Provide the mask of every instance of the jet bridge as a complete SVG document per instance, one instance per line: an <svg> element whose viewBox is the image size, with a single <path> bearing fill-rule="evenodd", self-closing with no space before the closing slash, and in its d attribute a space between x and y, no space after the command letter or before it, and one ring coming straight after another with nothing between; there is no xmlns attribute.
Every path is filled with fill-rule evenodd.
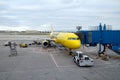
<svg viewBox="0 0 120 80"><path fill-rule="evenodd" d="M105 52L105 48L108 47L112 49L113 46L119 46L120 48L120 30L107 30L106 28L106 24L105 24L102 26L101 22L99 26L98 25L98 30L90 30L86 31L82 30L77 31L76 33L80 38L82 42L82 44L86 44L85 45L87 44L89 46L97 46L95 45L99 44L99 49L98 53L100 54ZM104 48L102 51L101 46L104 46Z"/></svg>

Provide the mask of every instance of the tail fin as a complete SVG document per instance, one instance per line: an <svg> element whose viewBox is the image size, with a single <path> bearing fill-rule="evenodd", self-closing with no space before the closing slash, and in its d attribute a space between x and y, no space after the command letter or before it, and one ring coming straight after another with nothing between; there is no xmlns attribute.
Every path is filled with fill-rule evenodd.
<svg viewBox="0 0 120 80"><path fill-rule="evenodd" d="M53 33L53 26L51 24L51 33Z"/></svg>
<svg viewBox="0 0 120 80"><path fill-rule="evenodd" d="M53 26L51 24L51 29L50 38L53 39L54 38L53 35L54 31L53 33Z"/></svg>

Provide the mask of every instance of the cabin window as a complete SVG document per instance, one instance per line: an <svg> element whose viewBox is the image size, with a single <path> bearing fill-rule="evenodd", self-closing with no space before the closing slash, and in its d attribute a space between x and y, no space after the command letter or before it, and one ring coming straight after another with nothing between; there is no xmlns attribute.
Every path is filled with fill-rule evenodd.
<svg viewBox="0 0 120 80"><path fill-rule="evenodd" d="M68 40L79 40L79 38L68 38Z"/></svg>

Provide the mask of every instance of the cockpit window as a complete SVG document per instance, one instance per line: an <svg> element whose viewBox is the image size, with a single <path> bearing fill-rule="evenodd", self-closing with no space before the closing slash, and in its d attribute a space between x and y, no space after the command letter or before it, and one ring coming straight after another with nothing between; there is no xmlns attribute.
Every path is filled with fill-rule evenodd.
<svg viewBox="0 0 120 80"><path fill-rule="evenodd" d="M68 38L68 40L79 40L79 38Z"/></svg>

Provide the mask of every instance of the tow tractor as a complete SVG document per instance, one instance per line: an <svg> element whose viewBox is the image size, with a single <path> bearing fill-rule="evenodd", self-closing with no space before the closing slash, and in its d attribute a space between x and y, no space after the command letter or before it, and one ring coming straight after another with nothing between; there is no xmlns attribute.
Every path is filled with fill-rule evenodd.
<svg viewBox="0 0 120 80"><path fill-rule="evenodd" d="M82 54L84 53L80 51L76 51L75 54L75 56L73 58L74 62L79 66L93 66L94 64L94 63L93 59L84 54Z"/></svg>

